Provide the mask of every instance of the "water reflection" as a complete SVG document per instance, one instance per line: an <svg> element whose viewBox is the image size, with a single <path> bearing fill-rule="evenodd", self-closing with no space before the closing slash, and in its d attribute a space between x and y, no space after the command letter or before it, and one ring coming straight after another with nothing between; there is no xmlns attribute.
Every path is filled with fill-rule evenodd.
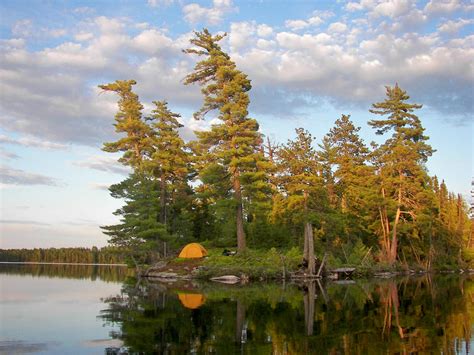
<svg viewBox="0 0 474 355"><path fill-rule="evenodd" d="M7 275L25 275L37 277L59 278L70 279L88 279L92 281L99 280L110 282L122 282L128 275L132 275L133 272L125 266L81 264L42 264L0 263L0 273Z"/></svg>
<svg viewBox="0 0 474 355"><path fill-rule="evenodd" d="M295 354L322 353L353 354L390 353L469 353L474 320L474 280L468 277L424 277L413 279L364 281L342 284L331 283L324 285L317 282L298 285L259 284L239 286L187 283L169 286L156 283L147 283L130 280L124 286L121 294L104 300L107 306L101 316L104 321L119 325L121 331L112 335L123 341L125 349L130 353L152 353L169 354L194 352L198 353Z"/></svg>

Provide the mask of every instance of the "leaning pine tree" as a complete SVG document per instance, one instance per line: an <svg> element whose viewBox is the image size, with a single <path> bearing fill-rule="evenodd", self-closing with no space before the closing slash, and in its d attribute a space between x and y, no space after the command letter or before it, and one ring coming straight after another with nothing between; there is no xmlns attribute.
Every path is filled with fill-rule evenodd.
<svg viewBox="0 0 474 355"><path fill-rule="evenodd" d="M218 43L225 35L218 35L214 36L205 28L202 32L195 32L195 38L189 40L195 48L185 49L184 53L197 55L204 58L196 64L193 72L187 76L183 82L187 85L197 83L202 87L201 91L204 97L203 107L194 115L195 119L203 119L206 114L212 111L217 111L217 117L222 123L212 125L211 131L196 132L200 144L206 147L210 154L207 158L209 163L202 167L200 175L208 174L208 170L219 171L223 178L228 184L228 190L235 204L235 213L238 251L246 249L246 238L244 228L244 198L260 181L264 181L265 176L258 168L259 162L263 160L263 155L259 149L262 139L257 121L248 117L249 91L252 85L246 75L237 69L235 64L221 48ZM220 191L222 191L223 181L218 181ZM226 198L226 194L222 192L222 198ZM254 185L251 189L248 184Z"/></svg>
<svg viewBox="0 0 474 355"><path fill-rule="evenodd" d="M143 107L137 95L132 91L132 86L137 83L133 80L124 81L118 80L116 82L99 86L102 90L114 92L119 96L118 105L119 109L115 117L115 131L123 136L116 141L104 144L103 150L109 152L123 152L123 156L118 160L123 164L131 167L133 172L127 179L118 184L112 185L109 189L113 197L125 200L124 206L113 213L121 218L119 224L101 227L104 233L110 237L109 243L119 248L122 253L132 260L138 270L140 264L148 263L152 260L154 252L157 250L158 240L166 237L166 231L159 220L159 209L156 201L158 197L158 187L155 180L146 172L146 163L149 159L151 150L150 137L152 130L143 119L142 114Z"/></svg>
<svg viewBox="0 0 474 355"><path fill-rule="evenodd" d="M374 151L374 161L376 166L380 195L378 207L381 235L380 243L383 258L387 263L392 264L397 260L400 231L404 231L409 239L408 231L412 231L412 235L416 232L416 223L418 215L423 213L429 203L429 196L432 191L429 185L429 178L426 171L425 164L434 151L431 146L427 143L428 137L424 135L424 129L419 118L413 112L423 105L406 103L410 96L397 85L393 87L386 87L387 98L382 102L373 104L370 112L385 117L369 121L369 125L376 129L376 134L381 135L391 131L391 136Z"/></svg>

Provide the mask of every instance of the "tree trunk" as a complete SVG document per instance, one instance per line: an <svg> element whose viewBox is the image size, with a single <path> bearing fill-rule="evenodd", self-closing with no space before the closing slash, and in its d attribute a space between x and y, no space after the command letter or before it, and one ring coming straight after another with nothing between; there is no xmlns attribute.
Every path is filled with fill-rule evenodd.
<svg viewBox="0 0 474 355"><path fill-rule="evenodd" d="M308 264L308 272L311 276L315 274L315 263L314 246L313 227L311 223L307 222L305 225L305 235L307 240L308 250L307 258Z"/></svg>
<svg viewBox="0 0 474 355"><path fill-rule="evenodd" d="M305 224L304 227L304 245L303 258L307 261L309 260L308 251L309 253L308 245L307 228L307 224Z"/></svg>
<svg viewBox="0 0 474 355"><path fill-rule="evenodd" d="M392 232L392 239L391 243L390 256L389 260L390 264L394 263L396 261L397 255L398 242L397 233L397 226L399 222L401 211L399 206L397 210L395 219Z"/></svg>
<svg viewBox="0 0 474 355"><path fill-rule="evenodd" d="M241 186L238 173L237 171L234 175L233 188L234 186L234 197L236 201L237 205L236 210L236 216L237 238L237 247L238 251L243 251L246 247L246 238L244 229L243 216L243 210L241 190Z"/></svg>
<svg viewBox="0 0 474 355"><path fill-rule="evenodd" d="M160 222L165 225L166 225L167 221L166 210L166 181L163 173L161 176L161 182L160 209Z"/></svg>
<svg viewBox="0 0 474 355"><path fill-rule="evenodd" d="M304 225L304 257L308 264L307 271L310 275L314 275L315 271L314 248L313 228L311 223L308 220L308 209L307 204L308 196L308 192L305 190L303 194L304 198L305 224Z"/></svg>

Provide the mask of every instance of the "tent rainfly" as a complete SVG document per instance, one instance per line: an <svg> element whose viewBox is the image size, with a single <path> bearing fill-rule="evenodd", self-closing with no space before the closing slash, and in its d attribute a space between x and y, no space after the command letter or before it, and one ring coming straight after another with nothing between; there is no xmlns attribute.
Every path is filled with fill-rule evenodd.
<svg viewBox="0 0 474 355"><path fill-rule="evenodd" d="M208 255L207 251L201 244L197 243L190 243L185 246L180 253L178 257L181 258L200 258Z"/></svg>

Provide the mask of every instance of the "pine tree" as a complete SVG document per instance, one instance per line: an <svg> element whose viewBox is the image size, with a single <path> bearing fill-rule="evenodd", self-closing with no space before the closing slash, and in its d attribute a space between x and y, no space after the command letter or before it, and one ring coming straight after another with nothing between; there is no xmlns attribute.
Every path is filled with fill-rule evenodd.
<svg viewBox="0 0 474 355"><path fill-rule="evenodd" d="M386 93L387 97L385 101L373 104L370 112L382 116L389 116L382 119L369 121L369 125L376 129L376 134L382 135L392 130L392 136L378 147L374 153L382 203L378 205L381 224L381 247L384 258L390 264L394 263L398 256L399 230L400 222L408 224L415 220L417 211L423 207L423 200L429 189L428 178L424 164L434 151L427 142L428 137L424 135L424 129L419 119L413 112L423 105L406 103L409 97L397 84L394 88L386 87Z"/></svg>
<svg viewBox="0 0 474 355"><path fill-rule="evenodd" d="M321 195L323 194L322 180L318 173L320 169L313 144L314 139L310 133L299 127L296 131L297 136L295 140L290 140L278 150L279 165L278 172L280 189L284 192L280 196L280 200L274 206L276 215L286 211L292 215L294 221L303 224L304 228L304 258L308 263L308 273L315 274L314 246L313 225L319 218L318 213L324 205Z"/></svg>
<svg viewBox="0 0 474 355"><path fill-rule="evenodd" d="M323 140L325 144L323 147L330 146L329 153L319 154L322 156L331 155L326 159L331 163L328 174L334 174L333 180L330 183L331 190L334 190L338 200L337 207L344 217L346 228L346 233L350 239L352 234L359 234L368 228L364 219L367 212L368 204L367 200L371 189L372 170L367 164L369 151L358 134L360 127L355 127L350 119L350 115L342 115L340 119L336 120L334 126ZM326 148L323 152L328 151Z"/></svg>
<svg viewBox="0 0 474 355"><path fill-rule="evenodd" d="M183 52L205 58L196 64L194 71L185 78L184 83L188 85L197 83L202 87L201 91L204 97L203 107L194 115L196 119L201 119L212 111L218 111L217 117L222 123L212 125L211 131L196 132L200 144L208 149L206 156L208 162L199 173L203 180L213 176L208 182L224 190L220 192L222 200L227 198L228 191L232 193L235 211L238 251L246 249L246 240L244 228L244 198L249 198L255 187L265 180L265 174L258 170L257 164L264 159L259 149L262 140L257 121L248 117L249 93L252 85L246 75L237 69L235 64L217 43L226 35L212 36L206 28L201 32L195 32L195 37L189 42L196 47Z"/></svg>
<svg viewBox="0 0 474 355"><path fill-rule="evenodd" d="M142 164L148 149L147 145L148 141L149 127L142 119L142 113L143 107L139 100L138 96L132 91L132 87L137 82L133 80L124 81L118 80L116 82L99 86L102 90L116 92L119 96L118 106L119 110L115 116L116 123L114 125L117 133L125 133L127 136L120 138L117 142L104 143L103 150L107 152L125 152L119 161L124 164L138 170L142 169Z"/></svg>
<svg viewBox="0 0 474 355"><path fill-rule="evenodd" d="M150 159L145 162L146 170L160 181L160 222L167 226L168 220L167 206L171 203L170 198L180 190L187 188L187 181L189 173L190 155L186 149L186 145L183 140L179 135L179 128L183 127L178 120L181 116L179 114L171 112L166 101L153 101L155 108L152 112L151 116L145 119L150 123L151 129L149 141L152 148Z"/></svg>
<svg viewBox="0 0 474 355"><path fill-rule="evenodd" d="M156 203L159 195L159 184L142 174L131 174L127 179L118 184L112 185L109 189L113 198L125 199L125 205L121 208L114 212L114 214L121 217L120 223L115 225L106 226L102 226L103 232L111 237L109 243L114 246L119 248L125 255L132 259L137 269L139 269L139 265L152 263L153 259L153 254L158 248L158 241L167 241L168 235L163 224L159 222L160 206Z"/></svg>

